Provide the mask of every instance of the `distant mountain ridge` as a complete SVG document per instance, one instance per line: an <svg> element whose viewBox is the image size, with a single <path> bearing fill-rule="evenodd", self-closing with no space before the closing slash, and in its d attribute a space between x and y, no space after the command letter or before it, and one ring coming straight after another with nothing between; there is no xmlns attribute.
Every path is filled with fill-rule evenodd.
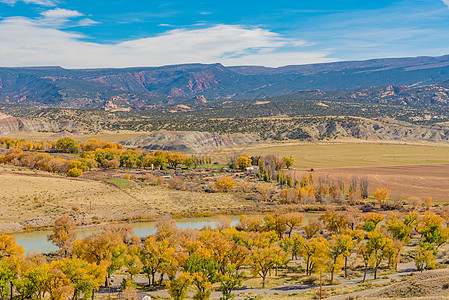
<svg viewBox="0 0 449 300"><path fill-rule="evenodd" d="M303 90L319 90L328 91L374 87L399 86L409 86L414 87L434 84L449 79L449 55L438 57L391 58L362 61L354 61L269 68L256 66L248 66L226 67L220 64L191 64L156 67L148 67L113 69L75 69L71 70L57 67L0 68L0 102L31 104L58 107L89 108L100 108L110 104L138 109L148 109L158 105L182 103L196 96L204 95L207 100L242 99L253 99L278 96Z"/></svg>

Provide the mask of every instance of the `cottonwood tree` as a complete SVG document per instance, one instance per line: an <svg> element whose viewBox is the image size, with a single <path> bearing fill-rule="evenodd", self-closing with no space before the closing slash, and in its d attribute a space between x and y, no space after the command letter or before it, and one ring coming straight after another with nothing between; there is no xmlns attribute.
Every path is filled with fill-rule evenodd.
<svg viewBox="0 0 449 300"><path fill-rule="evenodd" d="M326 228L330 233L334 233L337 234L341 233L343 229L347 227L348 223L348 221L345 215L341 213L339 213L334 210L327 210L324 214L319 217L320 221L322 221Z"/></svg>
<svg viewBox="0 0 449 300"><path fill-rule="evenodd" d="M191 275L193 283L197 289L197 293L195 294L194 299L201 300L209 299L211 291L212 284L218 281L217 272L219 268L219 264L215 262L210 258L205 258L195 253L189 257L184 266L184 271L189 272Z"/></svg>
<svg viewBox="0 0 449 300"><path fill-rule="evenodd" d="M177 278L173 278L172 280L167 282L166 286L171 297L175 300L180 300L184 299L187 295L188 289L191 284L193 280L191 275L187 272L181 272L179 276Z"/></svg>
<svg viewBox="0 0 449 300"><path fill-rule="evenodd" d="M131 248L130 248L124 258L124 265L126 269L126 272L130 275L130 279L133 280L133 277L141 272L143 265L140 259L140 251L141 251L140 247L136 246L135 246Z"/></svg>
<svg viewBox="0 0 449 300"><path fill-rule="evenodd" d="M282 159L286 166L288 168L292 167L295 161L295 160L292 155L288 156L290 157L284 156Z"/></svg>
<svg viewBox="0 0 449 300"><path fill-rule="evenodd" d="M338 236L333 235L329 243L329 255L331 259L330 270L331 268L331 284L333 284L334 274L335 269L341 268L342 263L341 261L343 256L349 256L354 246L351 236L343 234L344 235Z"/></svg>
<svg viewBox="0 0 449 300"><path fill-rule="evenodd" d="M77 300L83 295L83 298L88 298L92 295L93 291L97 290L100 286L107 274L107 264L104 260L98 265L94 263L89 263L85 260L76 258L66 258L55 263L55 267L61 270L67 277L70 281L73 292L72 299Z"/></svg>
<svg viewBox="0 0 449 300"><path fill-rule="evenodd" d="M155 235L156 240L161 241L165 239L171 240L171 239L175 238L175 233L176 235L177 229L176 223L172 218L168 217L165 217L158 221L156 224L157 233Z"/></svg>
<svg viewBox="0 0 449 300"><path fill-rule="evenodd" d="M167 264L168 264L173 257L175 250L172 246L168 239L158 240L154 237L149 237L145 242L141 254L141 261L143 265L143 270L147 275L149 280L149 284L155 286L155 277L156 273L160 271Z"/></svg>
<svg viewBox="0 0 449 300"><path fill-rule="evenodd" d="M221 192L228 192L233 189L234 189L236 184L234 180L230 177L227 177L220 179L216 182L215 183L215 187Z"/></svg>
<svg viewBox="0 0 449 300"><path fill-rule="evenodd" d="M426 269L431 269L435 268L436 265L435 254L434 250L431 245L426 244L422 244L418 249L414 258L415 264L416 267L418 271L422 272Z"/></svg>
<svg viewBox="0 0 449 300"><path fill-rule="evenodd" d="M411 233L416 224L417 216L417 212L411 212L405 216L402 220L398 218L396 214L393 214L388 217L386 221L386 227L388 231L391 235L394 242L394 246L397 250L395 255L394 264L395 270L397 270L397 265L399 261L403 246L409 242L411 238Z"/></svg>
<svg viewBox="0 0 449 300"><path fill-rule="evenodd" d="M351 239L351 243L344 244L346 245L346 250L342 254L344 258L344 268L345 278L349 277L348 276L347 269L348 263L348 259L351 255L352 251L356 248L357 243L358 243L364 239L365 237L364 233L360 230L345 230L345 235L349 236Z"/></svg>
<svg viewBox="0 0 449 300"><path fill-rule="evenodd" d="M122 237L116 233L108 231L104 231L100 233L95 233L74 242L73 247L73 254L76 258L80 258L90 263L94 263L98 265L103 263L107 265L107 276L105 280L105 286L108 286L108 279L111 275L114 272L124 265L124 259L126 251L126 246L123 242Z"/></svg>
<svg viewBox="0 0 449 300"><path fill-rule="evenodd" d="M66 257L70 256L73 250L73 242L77 239L77 234L75 230L76 226L74 222L72 217L66 216L62 216L55 221L53 228L53 233L46 238L50 241L60 249L59 251L62 257Z"/></svg>
<svg viewBox="0 0 449 300"><path fill-rule="evenodd" d="M449 236L449 228L443 226L443 219L438 215L432 212L426 212L423 216L418 219L418 223L417 230L421 235L421 239L420 244L429 244L433 248L436 253L440 247L447 243Z"/></svg>
<svg viewBox="0 0 449 300"><path fill-rule="evenodd" d="M237 169L244 170L248 167L251 167L252 164L252 160L246 156L239 156L237 160L235 166Z"/></svg>
<svg viewBox="0 0 449 300"><path fill-rule="evenodd" d="M382 214L374 213L368 213L368 214L361 217L361 219L364 223L363 224L363 228L365 231L370 232L376 230L379 223L384 220L384 216Z"/></svg>
<svg viewBox="0 0 449 300"><path fill-rule="evenodd" d="M306 263L306 275L310 276L313 270L314 266L314 259L313 261L314 256L321 256L320 251L323 249L328 249L328 243L326 239L319 237L321 238L314 238L310 240L305 240L302 246L302 248L300 252L300 256L303 257L303 258Z"/></svg>
<svg viewBox="0 0 449 300"><path fill-rule="evenodd" d="M20 265L14 263L16 262L11 259L13 257L7 257L4 259L0 260L0 297L5 298L7 298L10 294L10 284L18 279Z"/></svg>
<svg viewBox="0 0 449 300"><path fill-rule="evenodd" d="M233 289L242 283L242 274L239 273L236 268L233 264L226 266L225 271L217 275L217 277L220 283L220 285L219 289L222 293L222 295L221 299L225 300L234 298L233 297L232 292Z"/></svg>
<svg viewBox="0 0 449 300"><path fill-rule="evenodd" d="M267 247L257 247L251 250L249 261L249 265L251 266L252 273L261 277L262 279L262 288L265 288L266 278L267 274L277 265L283 264L285 254L279 246L275 245L272 245Z"/></svg>
<svg viewBox="0 0 449 300"><path fill-rule="evenodd" d="M382 232L376 230L368 233L368 239L367 243L368 251L371 253L374 260L373 262L374 278L377 279L377 274L378 268L382 261L386 256L386 249L393 243L391 239L387 238Z"/></svg>
<svg viewBox="0 0 449 300"><path fill-rule="evenodd" d="M284 234L286 230L287 226L287 221L286 215L281 214L271 215L267 214L264 218L264 231L272 231L276 232L280 240Z"/></svg>
<svg viewBox="0 0 449 300"><path fill-rule="evenodd" d="M285 224L288 229L288 236L290 239L291 235L291 234L294 228L300 226L302 223L304 219L304 216L300 213L290 213L284 215L284 220Z"/></svg>
<svg viewBox="0 0 449 300"><path fill-rule="evenodd" d="M51 300L64 300L70 297L74 292L74 288L71 284L70 278L59 268L59 261L52 261L49 266L47 281L45 283L45 289L49 294Z"/></svg>
<svg viewBox="0 0 449 300"><path fill-rule="evenodd" d="M305 237L306 239L310 239L314 237L319 234L319 233L322 229L324 226L321 222L320 220L316 219L314 220L310 220L308 224L305 227Z"/></svg>
<svg viewBox="0 0 449 300"><path fill-rule="evenodd" d="M262 218L257 216L251 216L249 217L243 214L240 218L240 229L247 232L252 231L258 232L262 231L264 222Z"/></svg>
<svg viewBox="0 0 449 300"><path fill-rule="evenodd" d="M362 198L364 199L368 198L369 193L368 195L369 178L366 176L359 179L360 187L360 193Z"/></svg>
<svg viewBox="0 0 449 300"><path fill-rule="evenodd" d="M366 242L362 241L364 240L358 240L356 244L356 253L363 259L364 267L364 272L362 282L365 282L366 278L366 276L370 260L372 256L372 253Z"/></svg>
<svg viewBox="0 0 449 300"><path fill-rule="evenodd" d="M24 251L23 247L16 244L16 242L15 238L9 235L3 234L4 235L0 235L0 260L4 257L15 256L22 256L24 255Z"/></svg>
<svg viewBox="0 0 449 300"><path fill-rule="evenodd" d="M292 239L293 243L291 249L292 255L292 259L297 259L300 253L304 243L304 239L302 235L297 234L295 235L294 235Z"/></svg>

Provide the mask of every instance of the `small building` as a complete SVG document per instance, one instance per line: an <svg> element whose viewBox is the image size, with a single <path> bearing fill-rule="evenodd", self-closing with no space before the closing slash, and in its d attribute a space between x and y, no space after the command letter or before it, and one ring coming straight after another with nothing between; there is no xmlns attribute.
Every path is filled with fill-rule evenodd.
<svg viewBox="0 0 449 300"><path fill-rule="evenodd" d="M250 166L252 167L247 167L246 170L247 173L254 174L258 172L259 172L259 166Z"/></svg>

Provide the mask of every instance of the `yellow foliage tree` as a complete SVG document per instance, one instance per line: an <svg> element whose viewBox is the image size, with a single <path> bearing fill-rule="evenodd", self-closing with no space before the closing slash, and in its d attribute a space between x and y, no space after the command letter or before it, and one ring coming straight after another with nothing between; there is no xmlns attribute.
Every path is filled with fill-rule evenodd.
<svg viewBox="0 0 449 300"><path fill-rule="evenodd" d="M24 255L24 251L23 247L16 244L16 242L15 238L10 236L11 235L2 234L4 235L0 235L0 259L4 257L15 256L22 256Z"/></svg>
<svg viewBox="0 0 449 300"><path fill-rule="evenodd" d="M237 159L236 164L236 168L241 170L245 170L247 167L251 167L252 163L252 160L246 156L241 156Z"/></svg>
<svg viewBox="0 0 449 300"><path fill-rule="evenodd" d="M268 272L276 266L281 264L284 260L285 254L283 250L277 245L273 245L268 247L257 247L253 249L250 254L249 263L252 268L252 273L261 277L262 279L262 288L265 288L266 278Z"/></svg>
<svg viewBox="0 0 449 300"><path fill-rule="evenodd" d="M377 188L375 194L374 192L374 197L380 206L382 206L383 202L389 198L391 194L391 190L390 190L383 188Z"/></svg>
<svg viewBox="0 0 449 300"><path fill-rule="evenodd" d="M233 189L235 188L235 181L230 177L225 177L215 182L215 187L221 192L228 192Z"/></svg>
<svg viewBox="0 0 449 300"><path fill-rule="evenodd" d="M53 228L53 234L48 236L48 241L50 241L57 246L60 250L60 254L64 257L68 257L72 253L73 247L73 243L76 239L77 235L76 231L74 230L76 226L72 218L68 216L62 216L55 221Z"/></svg>
<svg viewBox="0 0 449 300"><path fill-rule="evenodd" d="M107 267L107 274L109 278L112 273L124 265L124 259L126 251L126 247L121 236L118 233L110 231L102 231L104 232L92 234L86 237L75 241L73 245L73 253L74 257L82 259L90 263L94 263L98 265L105 264ZM108 286L108 281L106 277L105 285Z"/></svg>

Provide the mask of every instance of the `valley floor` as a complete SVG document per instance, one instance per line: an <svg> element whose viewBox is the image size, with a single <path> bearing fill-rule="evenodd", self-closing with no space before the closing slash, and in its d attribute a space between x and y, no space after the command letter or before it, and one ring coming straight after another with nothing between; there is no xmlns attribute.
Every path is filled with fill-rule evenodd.
<svg viewBox="0 0 449 300"><path fill-rule="evenodd" d="M79 223L91 223L94 217L100 221L143 220L150 220L163 215L183 214L185 216L201 214L223 214L233 211L242 212L255 207L254 202L245 200L236 193L218 193L210 194L191 191L180 191L159 186L139 185L135 183L129 187L123 188L103 180L80 178L73 179L45 172L4 165L0 165L0 184L2 191L0 198L0 231L6 232L21 231L25 227L40 227L49 225L59 216L68 214L74 216Z"/></svg>

